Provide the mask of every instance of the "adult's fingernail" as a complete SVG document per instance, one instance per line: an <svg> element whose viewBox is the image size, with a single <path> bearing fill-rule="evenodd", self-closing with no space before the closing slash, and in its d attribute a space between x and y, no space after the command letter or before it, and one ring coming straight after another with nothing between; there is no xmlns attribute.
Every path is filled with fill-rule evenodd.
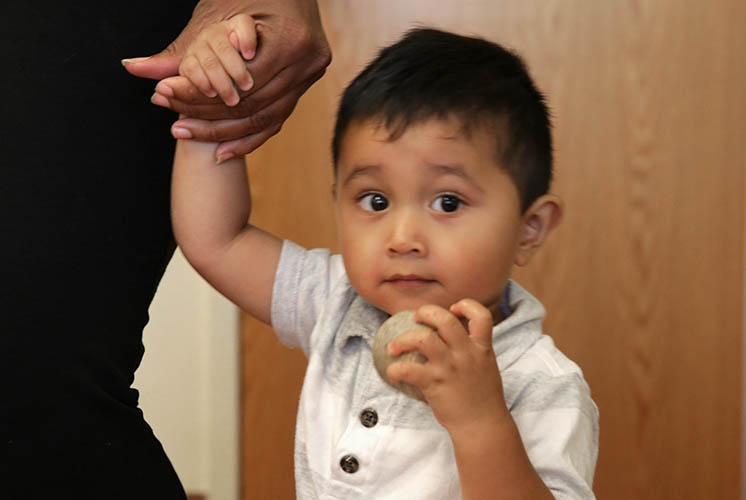
<svg viewBox="0 0 746 500"><path fill-rule="evenodd" d="M151 103L155 104L160 106L167 107L169 106L169 102L167 98L158 93L154 93L151 97Z"/></svg>
<svg viewBox="0 0 746 500"><path fill-rule="evenodd" d="M193 136L190 130L183 128L179 127L176 127L172 128L172 134L174 138L179 139L191 139Z"/></svg>
<svg viewBox="0 0 746 500"><path fill-rule="evenodd" d="M223 153L217 156L216 164L220 164L231 159L235 156L233 153L229 152L225 153Z"/></svg>
<svg viewBox="0 0 746 500"><path fill-rule="evenodd" d="M121 62L123 66L125 66L130 63L137 63L149 59L149 57L139 57L135 58L130 58L122 59Z"/></svg>
<svg viewBox="0 0 746 500"><path fill-rule="evenodd" d="M168 97L172 97L174 96L174 92L172 88L164 83L160 82L155 88L156 92Z"/></svg>

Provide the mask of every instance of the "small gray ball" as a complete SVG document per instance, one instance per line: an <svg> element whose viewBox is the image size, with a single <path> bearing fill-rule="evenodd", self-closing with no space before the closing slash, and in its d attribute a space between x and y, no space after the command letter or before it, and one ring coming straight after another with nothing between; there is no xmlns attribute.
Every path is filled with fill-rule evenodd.
<svg viewBox="0 0 746 500"><path fill-rule="evenodd" d="M387 344L407 331L424 329L436 332L431 327L414 321L414 311L409 310L396 313L383 323L376 334L373 344L372 350L374 365L379 374L385 382L409 396L424 402L425 398L421 391L416 387L404 382L392 383L386 375L386 369L392 362L401 360L406 361L424 363L427 359L416 351L405 352L397 356L392 356L387 349Z"/></svg>

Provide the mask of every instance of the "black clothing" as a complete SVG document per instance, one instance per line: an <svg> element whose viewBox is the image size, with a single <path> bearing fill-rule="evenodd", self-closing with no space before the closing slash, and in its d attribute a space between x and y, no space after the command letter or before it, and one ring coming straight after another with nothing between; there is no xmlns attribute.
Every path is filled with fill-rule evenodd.
<svg viewBox="0 0 746 500"><path fill-rule="evenodd" d="M184 499L185 493L169 461L138 407L138 392L130 387L143 354L142 329L148 321L148 306L174 249L169 216L169 186L174 143L168 130L177 115L148 103L156 82L130 76L119 63L122 58L151 55L163 49L187 23L196 2L164 2L155 0L51 2L4 1L0 18L0 170L0 478L0 497L11 499L59 498L134 499Z"/></svg>

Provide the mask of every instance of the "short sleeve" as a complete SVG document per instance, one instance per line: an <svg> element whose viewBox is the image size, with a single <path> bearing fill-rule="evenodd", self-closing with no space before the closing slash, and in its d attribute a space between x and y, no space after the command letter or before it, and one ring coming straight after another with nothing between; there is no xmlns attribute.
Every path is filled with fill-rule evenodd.
<svg viewBox="0 0 746 500"><path fill-rule="evenodd" d="M283 245L274 281L271 310L271 318L272 326L281 342L290 347L301 347L308 356L311 341L311 335L318 319L335 286L345 275L341 255L332 255L328 249L307 250L292 242L285 240Z"/></svg>
<svg viewBox="0 0 746 500"><path fill-rule="evenodd" d="M582 377L575 372L558 376L536 374L530 382L524 383L519 397L513 402L511 413L516 423L528 455L535 469L556 499L594 499L592 484L598 452L598 411L590 396L590 390Z"/></svg>

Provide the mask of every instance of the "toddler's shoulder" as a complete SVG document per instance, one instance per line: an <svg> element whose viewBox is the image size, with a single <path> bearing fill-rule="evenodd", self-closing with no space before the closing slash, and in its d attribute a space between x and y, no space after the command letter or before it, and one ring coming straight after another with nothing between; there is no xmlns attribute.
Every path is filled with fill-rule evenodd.
<svg viewBox="0 0 746 500"><path fill-rule="evenodd" d="M523 412L549 411L563 409L574 409L584 414L592 420L598 420L598 410L591 396L591 392L580 367L557 348L550 336L542 335L533 345L502 374L505 392L506 402L512 413Z"/></svg>
<svg viewBox="0 0 746 500"><path fill-rule="evenodd" d="M312 333L319 322L324 322L329 316L338 317L349 302L350 288L341 256L332 254L328 249L316 249L308 250L286 239L283 246L274 281L272 300L272 325L281 342L292 347L300 346L308 355L312 342Z"/></svg>
<svg viewBox="0 0 746 500"><path fill-rule="evenodd" d="M537 341L518 358L509 370L519 373L541 373L550 377L555 377L576 374L583 377L581 368L557 348L552 338L547 335L541 335Z"/></svg>
<svg viewBox="0 0 746 500"><path fill-rule="evenodd" d="M289 240L284 240L276 277L276 282L291 282L293 287L307 287L313 289L318 288L322 284L328 293L337 283L347 281L346 274L342 257L325 248L317 248L308 250Z"/></svg>

